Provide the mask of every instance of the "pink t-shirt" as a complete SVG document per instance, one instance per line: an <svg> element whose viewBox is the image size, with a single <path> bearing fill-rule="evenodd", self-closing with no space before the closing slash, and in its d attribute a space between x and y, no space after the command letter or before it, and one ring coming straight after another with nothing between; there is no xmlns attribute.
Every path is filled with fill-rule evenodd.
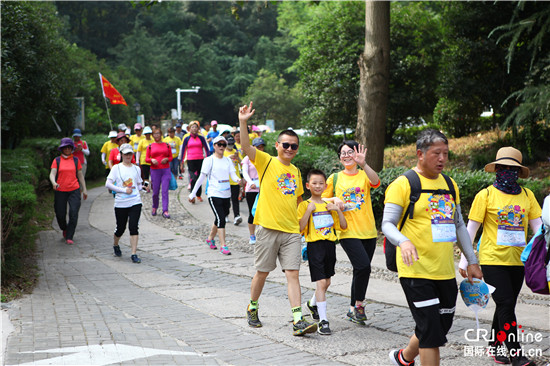
<svg viewBox="0 0 550 366"><path fill-rule="evenodd" d="M200 138L197 136L190 135L187 146L186 152L187 156L187 160L200 160L204 159L203 146Z"/></svg>
<svg viewBox="0 0 550 366"><path fill-rule="evenodd" d="M86 161L84 154L82 150L79 151L75 151L74 150L73 155L78 158L80 163L85 165ZM86 142L82 140L78 141L74 141L75 148L79 146L86 150L88 147Z"/></svg>
<svg viewBox="0 0 550 366"><path fill-rule="evenodd" d="M248 156L246 156L242 161L242 163L243 171L247 170L246 171L251 179L252 179L257 188L251 190L249 182L248 184L248 181L245 188L245 192L259 192L259 178L258 173L255 167L250 161Z"/></svg>
<svg viewBox="0 0 550 366"><path fill-rule="evenodd" d="M153 143L148 146L146 150L146 162L151 164L151 169L155 170L158 169L163 169L171 167L169 163L173 159L170 145L164 142L159 142L157 143ZM159 162L157 165L152 165L151 159L155 159ZM168 158L168 162L165 164L161 164L161 162L164 158Z"/></svg>

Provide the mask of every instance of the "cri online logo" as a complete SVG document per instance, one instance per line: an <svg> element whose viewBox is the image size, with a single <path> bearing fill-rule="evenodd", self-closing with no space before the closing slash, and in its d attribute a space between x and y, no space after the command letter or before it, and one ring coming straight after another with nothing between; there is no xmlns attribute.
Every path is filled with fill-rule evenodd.
<svg viewBox="0 0 550 366"><path fill-rule="evenodd" d="M517 325L517 329L522 331L520 333L514 332L507 333L511 328L516 326L517 323L514 321L503 325L504 330L499 331L496 335L496 339L501 343L506 341L513 342L541 342L543 338L542 334L538 332L537 333L529 332L526 333L522 326L523 325ZM483 340L487 342L495 342L495 337L494 330L488 331L484 329L467 329L464 334L466 340L472 342Z"/></svg>

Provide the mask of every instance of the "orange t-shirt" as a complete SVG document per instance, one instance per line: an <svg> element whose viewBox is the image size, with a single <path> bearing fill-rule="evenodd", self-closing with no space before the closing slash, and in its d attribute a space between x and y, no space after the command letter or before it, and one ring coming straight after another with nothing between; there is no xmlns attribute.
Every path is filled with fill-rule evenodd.
<svg viewBox="0 0 550 366"><path fill-rule="evenodd" d="M57 165L56 158L52 161L51 169L57 169L57 184L59 184L58 191L67 192L73 191L80 188L80 185L77 178L77 172L75 171L75 167L73 155L71 155L65 158L62 154L60 157L60 163L58 168ZM78 170L82 170L82 166L80 162L78 162Z"/></svg>

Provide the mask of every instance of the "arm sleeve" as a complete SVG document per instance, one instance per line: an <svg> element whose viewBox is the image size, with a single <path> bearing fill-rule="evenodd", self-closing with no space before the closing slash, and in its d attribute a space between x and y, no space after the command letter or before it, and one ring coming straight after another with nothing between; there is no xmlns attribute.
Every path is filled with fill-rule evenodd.
<svg viewBox="0 0 550 366"><path fill-rule="evenodd" d="M101 157L103 165L106 165L106 161L105 160L106 154L103 152L101 155Z"/></svg>
<svg viewBox="0 0 550 366"><path fill-rule="evenodd" d="M409 239L405 236L398 230L397 225L401 217L404 208L396 204L390 203L386 203L384 207L383 217L382 222L382 230L384 234L389 240L393 244L398 246Z"/></svg>
<svg viewBox="0 0 550 366"><path fill-rule="evenodd" d="M248 159L247 159L243 161L242 166L242 171L243 177L248 184L250 185L253 183L248 172L249 165L250 163Z"/></svg>
<svg viewBox="0 0 550 366"><path fill-rule="evenodd" d="M189 196L190 197L195 197L198 190L202 185L207 176L206 177L206 173L202 172L201 172L193 189L193 190Z"/></svg>
<svg viewBox="0 0 550 366"><path fill-rule="evenodd" d="M90 152L88 146L86 142L83 143L83 147L82 152L85 154L83 155L89 156Z"/></svg>
<svg viewBox="0 0 550 366"><path fill-rule="evenodd" d="M478 261L473 249L472 241L462 217L459 203L456 207L454 220L457 234L457 245L461 250L467 260L469 265L474 264L478 264Z"/></svg>

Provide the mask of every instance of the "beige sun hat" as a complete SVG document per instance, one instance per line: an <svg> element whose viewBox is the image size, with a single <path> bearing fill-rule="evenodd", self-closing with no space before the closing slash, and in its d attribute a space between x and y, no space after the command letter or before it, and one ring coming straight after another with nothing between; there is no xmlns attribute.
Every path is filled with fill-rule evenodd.
<svg viewBox="0 0 550 366"><path fill-rule="evenodd" d="M518 150L512 147L503 147L498 150L495 161L490 163L485 166L485 172L495 172L495 167L497 164L501 165L514 166L519 167L521 170L519 174L519 178L527 178L530 172L528 168L522 165L522 153Z"/></svg>

